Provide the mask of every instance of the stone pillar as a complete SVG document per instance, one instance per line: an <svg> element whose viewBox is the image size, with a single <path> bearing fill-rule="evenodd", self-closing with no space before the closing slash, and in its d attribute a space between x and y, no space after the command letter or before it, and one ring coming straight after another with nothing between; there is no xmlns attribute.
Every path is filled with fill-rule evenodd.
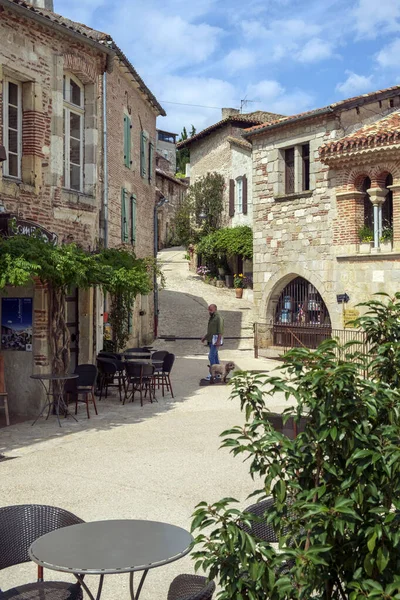
<svg viewBox="0 0 400 600"><path fill-rule="evenodd" d="M380 238L382 234L382 205L385 199L389 189L383 188L369 188L367 192L371 201L373 205L374 213L374 249L378 250L380 246Z"/></svg>
<svg viewBox="0 0 400 600"><path fill-rule="evenodd" d="M294 174L295 179L294 184L295 193L301 193L303 190L303 169L302 150L302 146L294 146L294 170L295 176Z"/></svg>
<svg viewBox="0 0 400 600"><path fill-rule="evenodd" d="M391 186L388 186L392 193L393 201L393 249L399 251L400 251L400 180L395 180Z"/></svg>
<svg viewBox="0 0 400 600"><path fill-rule="evenodd" d="M51 140L50 161L50 171L48 175L48 180L46 184L60 188L62 187L63 171L63 154L64 156L63 142L63 56L54 55L53 60L52 100Z"/></svg>
<svg viewBox="0 0 400 600"><path fill-rule="evenodd" d="M93 362L94 334L94 320L93 316L94 300L94 291L92 287L86 290L79 290L79 363L84 364Z"/></svg>

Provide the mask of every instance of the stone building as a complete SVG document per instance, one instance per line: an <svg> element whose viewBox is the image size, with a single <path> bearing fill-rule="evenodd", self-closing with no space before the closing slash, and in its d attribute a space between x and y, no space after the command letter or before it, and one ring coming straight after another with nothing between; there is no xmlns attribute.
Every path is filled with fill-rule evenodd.
<svg viewBox="0 0 400 600"><path fill-rule="evenodd" d="M157 238L158 250L173 245L175 235L174 224L174 218L177 211L183 202L187 191L188 185L184 180L177 178L173 173L156 166L156 194L157 216Z"/></svg>
<svg viewBox="0 0 400 600"><path fill-rule="evenodd" d="M136 226L135 247L139 256L154 254L154 219L155 169L151 151L155 144L155 118L164 112L127 59L109 36L53 13L51 0L35 0L34 6L22 0L0 0L0 145L4 146L7 157L0 170L0 199L1 227L5 229L12 215L16 217L18 231L25 233L40 231L53 243L77 242L87 249L95 249L101 241L112 246L132 241L133 223L122 217L122 206L133 207L132 196L136 195ZM7 338L2 339L1 351L4 357L11 412L27 414L36 412L41 400L37 386L29 377L32 372L48 371L50 362L48 339L49 317L47 291L41 284L26 288L15 288L6 295L20 309L23 304L29 313L32 344L27 344L24 352L12 352L7 349ZM71 364L91 362L103 344L103 301L93 290L71 290L67 305L67 317L71 335ZM149 340L153 330L152 299L148 301L148 321L145 330L135 318L133 340ZM132 115L130 167L126 166L124 133L128 131L125 118ZM9 332L2 313L2 331L5 337ZM120 171L115 157L120 158L124 172ZM139 129L139 114L142 124Z"/></svg>
<svg viewBox="0 0 400 600"><path fill-rule="evenodd" d="M244 136L253 143L254 265L254 292L261 329L259 344L270 346L315 345L334 332L344 340L344 331L361 310L357 304L370 298L376 292L394 293L399 290L400 270L400 86L339 102L326 107L251 128ZM374 240L365 244L365 230Z"/></svg>
<svg viewBox="0 0 400 600"><path fill-rule="evenodd" d="M161 130L157 130L157 140L156 149L159 154L160 155L169 162L170 166L169 170L174 174L176 173L176 142L177 134Z"/></svg>
<svg viewBox="0 0 400 600"><path fill-rule="evenodd" d="M216 172L222 175L226 183L224 193L224 211L222 217L222 226L252 225L253 220L252 185L252 145L243 136L244 131L251 125L261 124L269 120L276 120L280 115L259 111L242 115L237 109L223 108L221 120L193 136L177 144L178 149L188 147L190 151L190 184L212 172ZM250 263L244 265L237 262L232 267L235 271L239 270L251 274L252 268Z"/></svg>

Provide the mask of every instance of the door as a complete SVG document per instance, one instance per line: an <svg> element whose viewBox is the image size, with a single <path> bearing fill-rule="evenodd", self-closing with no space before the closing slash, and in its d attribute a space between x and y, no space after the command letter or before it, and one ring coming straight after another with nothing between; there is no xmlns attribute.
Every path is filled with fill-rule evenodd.
<svg viewBox="0 0 400 600"><path fill-rule="evenodd" d="M79 319L78 296L78 288L73 288L70 292L66 299L66 316L67 324L70 334L70 372L74 372L75 368L79 363Z"/></svg>

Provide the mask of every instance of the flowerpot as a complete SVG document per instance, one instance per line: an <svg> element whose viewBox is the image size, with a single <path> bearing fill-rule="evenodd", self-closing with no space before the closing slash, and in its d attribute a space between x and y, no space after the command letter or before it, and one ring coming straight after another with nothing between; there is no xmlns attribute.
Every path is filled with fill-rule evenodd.
<svg viewBox="0 0 400 600"><path fill-rule="evenodd" d="M371 248L372 242L360 242L359 247L359 252L362 254L370 254L371 252Z"/></svg>
<svg viewBox="0 0 400 600"><path fill-rule="evenodd" d="M233 286L233 276L231 275L225 275L225 279L226 287L228 288L232 288Z"/></svg>
<svg viewBox="0 0 400 600"><path fill-rule="evenodd" d="M392 242L390 241L384 241L380 243L381 252L386 253L390 253L392 250Z"/></svg>
<svg viewBox="0 0 400 600"><path fill-rule="evenodd" d="M243 294L243 288L235 288L236 299L237 298L242 298Z"/></svg>

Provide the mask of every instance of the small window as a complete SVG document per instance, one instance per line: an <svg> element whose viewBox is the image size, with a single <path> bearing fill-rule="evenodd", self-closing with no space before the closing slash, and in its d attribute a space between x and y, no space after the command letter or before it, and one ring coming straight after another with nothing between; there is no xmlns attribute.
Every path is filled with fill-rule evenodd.
<svg viewBox="0 0 400 600"><path fill-rule="evenodd" d="M129 168L131 167L131 130L132 126L130 117L125 113L124 118L123 144L124 160L124 165Z"/></svg>
<svg viewBox="0 0 400 600"><path fill-rule="evenodd" d="M5 147L7 155L7 159L3 164L4 175L17 178L21 178L22 140L22 88L20 82L5 80L4 84L3 105L3 120L4 128L3 143Z"/></svg>
<svg viewBox="0 0 400 600"><path fill-rule="evenodd" d="M243 181L242 177L241 177L236 180L236 210L239 214L243 212Z"/></svg>
<svg viewBox="0 0 400 600"><path fill-rule="evenodd" d="M294 148L290 148L285 150L285 194L291 194L295 192L295 181L294 158Z"/></svg>
<svg viewBox="0 0 400 600"><path fill-rule="evenodd" d="M308 191L310 188L310 148L309 144L303 144L302 147L302 181L303 191Z"/></svg>
<svg viewBox="0 0 400 600"><path fill-rule="evenodd" d="M82 84L71 75L67 74L64 77L63 87L64 103L64 122L63 126L64 138L64 187L78 191L83 191L83 137L84 115L84 89Z"/></svg>

